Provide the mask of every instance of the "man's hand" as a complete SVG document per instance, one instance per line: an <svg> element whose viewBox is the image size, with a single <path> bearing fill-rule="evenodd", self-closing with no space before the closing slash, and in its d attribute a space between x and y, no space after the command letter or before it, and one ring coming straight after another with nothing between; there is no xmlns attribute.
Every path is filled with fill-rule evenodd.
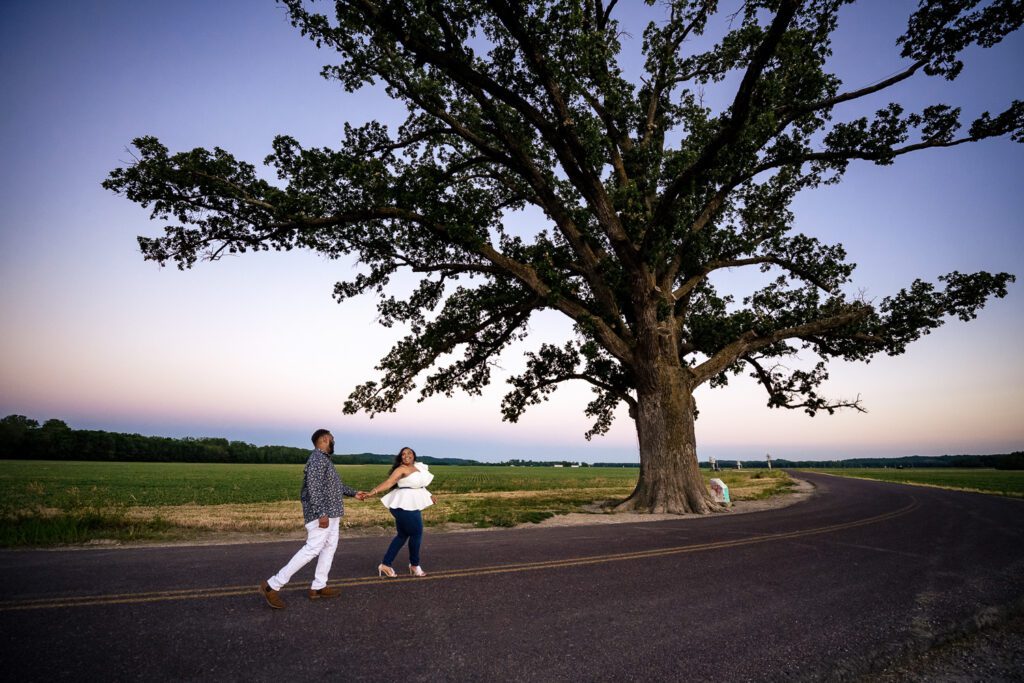
<svg viewBox="0 0 1024 683"><path fill-rule="evenodd" d="M360 501L361 501L365 500L368 496L369 495L365 492L363 491L359 491L355 494L355 498Z"/></svg>
<svg viewBox="0 0 1024 683"><path fill-rule="evenodd" d="M329 525L329 519L326 515L319 517L319 528L327 528Z"/></svg>

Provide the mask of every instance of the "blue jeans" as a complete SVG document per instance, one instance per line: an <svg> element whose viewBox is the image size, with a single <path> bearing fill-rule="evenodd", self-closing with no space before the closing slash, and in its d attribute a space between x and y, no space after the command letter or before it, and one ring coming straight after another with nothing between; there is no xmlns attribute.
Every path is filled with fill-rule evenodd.
<svg viewBox="0 0 1024 683"><path fill-rule="evenodd" d="M396 522L397 533L390 544L382 562L385 566L391 566L400 549L408 540L409 548L409 558L411 566L420 566L420 557L419 553L423 534L423 525L421 511L417 510L411 511L398 508L391 508L390 511Z"/></svg>

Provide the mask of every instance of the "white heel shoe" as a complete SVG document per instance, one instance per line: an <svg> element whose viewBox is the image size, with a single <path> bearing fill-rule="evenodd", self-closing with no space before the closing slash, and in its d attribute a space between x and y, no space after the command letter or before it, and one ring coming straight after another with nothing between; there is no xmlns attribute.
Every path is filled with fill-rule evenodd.
<svg viewBox="0 0 1024 683"><path fill-rule="evenodd" d="M383 564L378 564L378 577L385 576L391 578L396 578L397 575L393 568Z"/></svg>
<svg viewBox="0 0 1024 683"><path fill-rule="evenodd" d="M420 566L409 565L409 570L411 575L418 577L424 577L428 575L422 570Z"/></svg>

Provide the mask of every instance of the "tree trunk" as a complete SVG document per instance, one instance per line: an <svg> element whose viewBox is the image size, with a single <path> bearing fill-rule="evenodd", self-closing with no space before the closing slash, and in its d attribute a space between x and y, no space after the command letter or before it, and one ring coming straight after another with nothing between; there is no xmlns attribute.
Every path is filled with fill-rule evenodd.
<svg viewBox="0 0 1024 683"><path fill-rule="evenodd" d="M640 474L638 483L632 495L616 507L617 511L634 511L652 513L707 513L720 510L721 506L714 501L699 470L696 451L693 389L686 381L685 370L677 361L662 359L649 364L638 383L637 406L635 418L640 450Z"/></svg>

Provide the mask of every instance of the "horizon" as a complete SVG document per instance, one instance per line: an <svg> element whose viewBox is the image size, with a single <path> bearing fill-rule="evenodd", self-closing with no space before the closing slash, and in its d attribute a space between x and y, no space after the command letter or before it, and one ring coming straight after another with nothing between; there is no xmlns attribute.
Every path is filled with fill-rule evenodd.
<svg viewBox="0 0 1024 683"><path fill-rule="evenodd" d="M73 427L166 436L211 434L258 445L304 444L315 427L326 426L353 452L394 452L409 443L423 456L505 460L539 452L554 460L625 463L638 459L635 431L623 409L608 435L586 442L583 408L592 396L586 386L564 387L513 426L499 419L506 378L523 368L522 352L565 340L569 322L548 311L531 318L529 337L506 353L484 395L402 401L397 414L342 416L341 405L355 385L378 376L373 367L405 330L380 328L373 300L364 296L339 306L330 297L334 282L357 265L304 253L249 254L181 272L143 261L134 238L161 232L143 209L100 188L103 177L129 157L125 148L136 135L156 134L174 152L216 144L257 165L276 134L290 134L307 146L336 146L344 123L378 119L394 127L404 112L375 87L351 94L320 78L318 69L332 57L297 34L276 5L234 0L213 4L192 0L159 7L114 0L60 7L28 3L8 8L0 32L0 79L9 100L0 128L0 148L5 150L0 196L0 414L63 420ZM831 460L841 457L904 457L908 454L1009 453L1024 448L1024 365L1016 341L1024 335L1024 282L1017 282L968 324L955 320L909 347L906 355L863 363L832 363L826 390L834 398L860 395L870 413L818 414L766 409L764 392L747 376L731 378L728 388L698 390L697 458ZM870 300L893 294L917 277L929 280L952 270L1024 273L1024 192L1024 146L1002 139L903 157L890 167L854 163L841 184L801 193L793 204L796 230L844 246L857 267L853 282ZM1024 86L1024 30L988 50L969 49L963 75L954 83L920 76L892 95L911 109L941 101L964 108L964 118L1005 106ZM850 87L875 82L904 65L895 44L915 1L844 7L835 39L834 69ZM639 36L654 7L621 8L626 72L636 74ZM729 273L720 288L741 297L757 280ZM886 104L888 96L836 112L846 120ZM415 280L397 276L391 291L405 292Z"/></svg>
<svg viewBox="0 0 1024 683"><path fill-rule="evenodd" d="M796 456L789 457L766 453L759 456L746 456L739 453L724 457L710 453L698 458L700 464L708 464L710 456L727 468L724 463L734 462L738 459L743 462L762 462L766 461L765 455L771 455L773 461L792 461L837 462L848 460L877 459L893 459L919 457L931 458L943 457L1005 455L1020 451L1012 450L1003 452L916 453L883 455L845 455L841 457L815 458ZM60 420L74 430L89 430L131 434L148 437L179 439L224 439L241 442L257 447L270 446L297 448L310 451L310 445L302 445L267 442L263 443L250 441L244 438L235 438L214 434L182 434L178 435L141 433L137 431L127 431L98 427L82 427L70 424L60 418L49 417L40 419L32 416L22 416L35 420L41 425L48 419ZM614 463L639 465L639 458L621 460L588 460L555 455L548 457L531 457L511 456L500 459L486 459L488 456L476 457L438 453L423 453L422 457L439 458L449 458L479 461L484 464L496 464L513 460L520 460L526 462L579 462L585 464ZM378 455L391 455L389 451L359 450L345 450L334 453L339 456L367 454Z"/></svg>

